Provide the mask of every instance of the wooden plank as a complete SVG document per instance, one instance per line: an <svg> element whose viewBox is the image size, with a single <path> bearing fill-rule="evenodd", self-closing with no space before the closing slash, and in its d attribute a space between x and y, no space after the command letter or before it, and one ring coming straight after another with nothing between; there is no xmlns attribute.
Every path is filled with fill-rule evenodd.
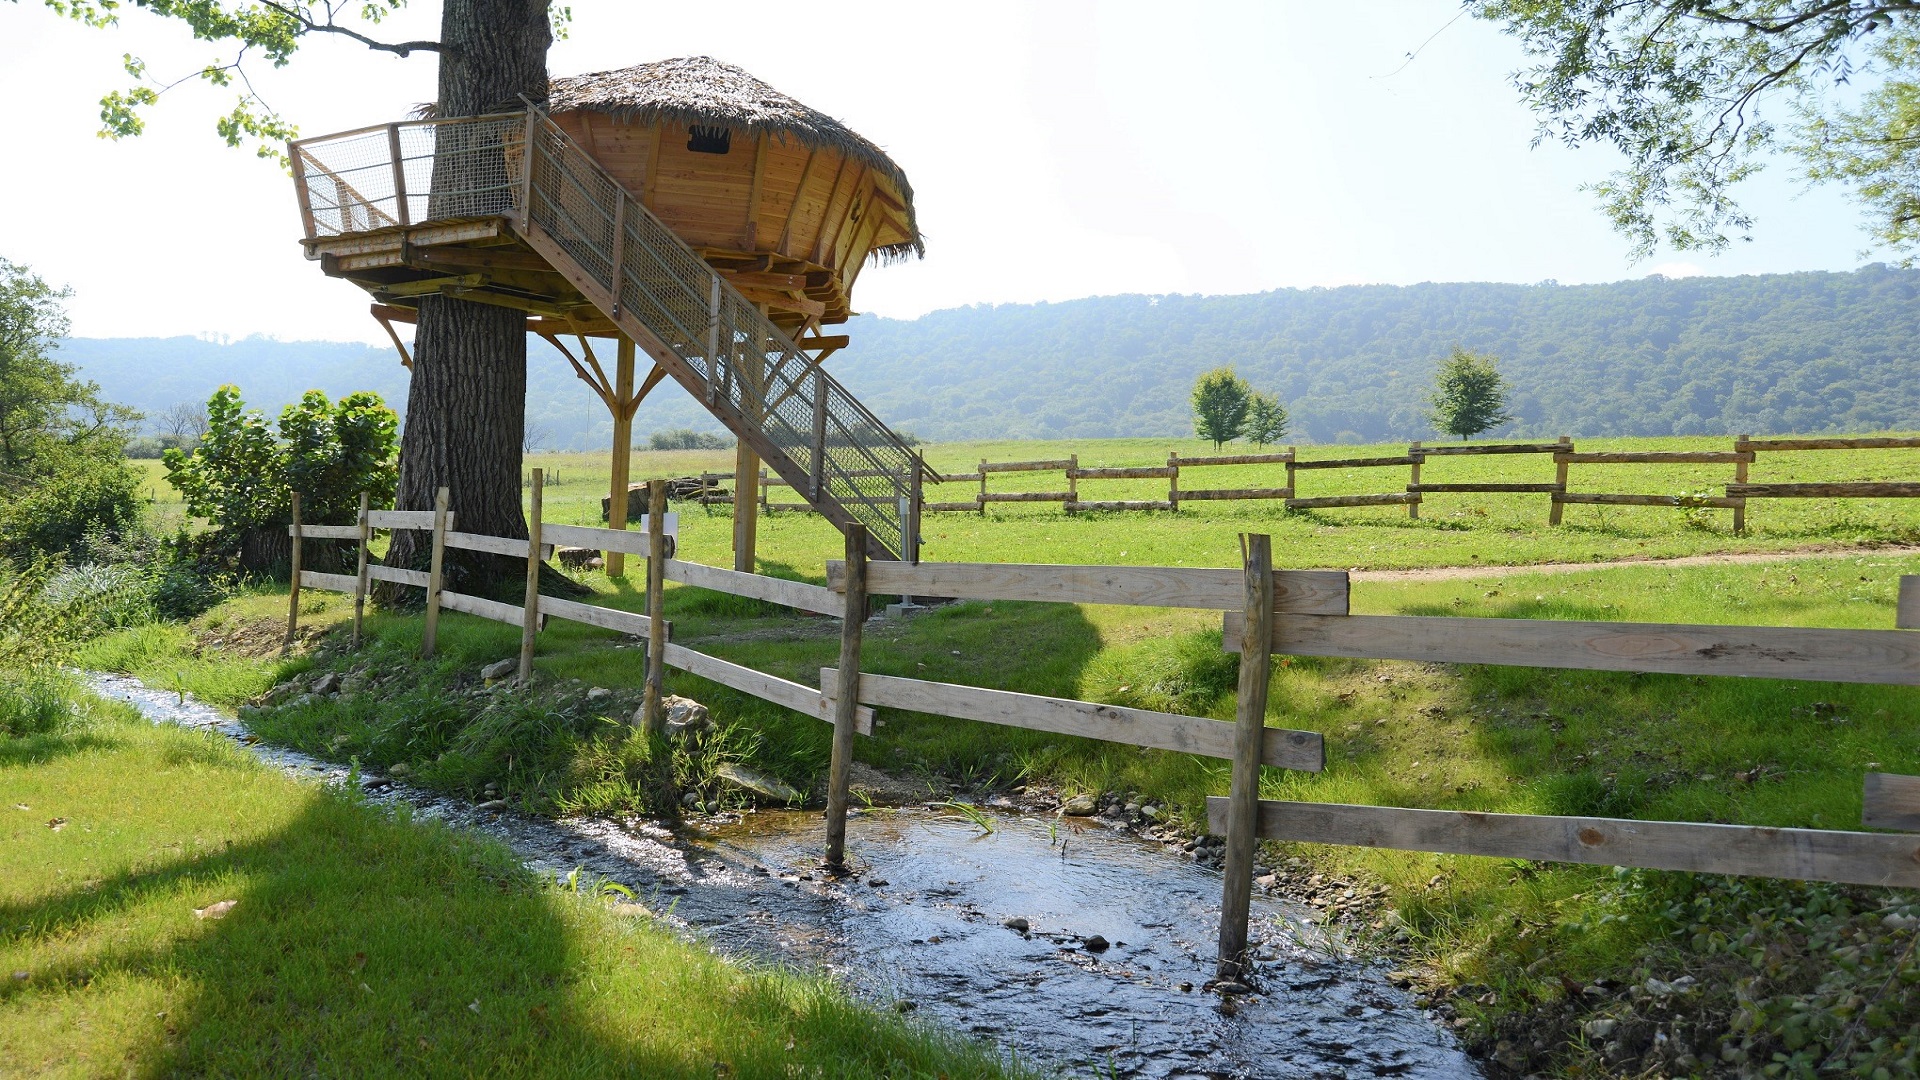
<svg viewBox="0 0 1920 1080"><path fill-rule="evenodd" d="M1181 490L1179 496L1181 501L1215 501L1269 499L1290 499L1295 495L1292 488L1252 488L1250 489L1209 489Z"/></svg>
<svg viewBox="0 0 1920 1080"><path fill-rule="evenodd" d="M1300 470L1410 466L1419 462L1421 458L1411 455L1385 457L1338 459L1315 461L1295 461L1291 463L1295 469Z"/></svg>
<svg viewBox="0 0 1920 1080"><path fill-rule="evenodd" d="M1164 466L1152 467L1076 468L1068 472L1069 479L1164 479L1176 477L1178 473L1177 468Z"/></svg>
<svg viewBox="0 0 1920 1080"><path fill-rule="evenodd" d="M358 580L355 575L335 574L301 570L299 575L302 588L315 588L351 594L356 590Z"/></svg>
<svg viewBox="0 0 1920 1080"><path fill-rule="evenodd" d="M1910 437L1867 437L1863 438L1832 438L1760 440L1740 439L1736 441L1735 448L1739 452L1851 449L1920 448L1920 438Z"/></svg>
<svg viewBox="0 0 1920 1080"><path fill-rule="evenodd" d="M1178 467L1187 467L1265 464L1283 464L1295 461L1295 454L1289 453L1227 455L1217 455L1193 457L1177 457Z"/></svg>
<svg viewBox="0 0 1920 1080"><path fill-rule="evenodd" d="M1074 497L1072 492L1021 492L1001 493L989 492L977 496L978 501L986 502L1067 502Z"/></svg>
<svg viewBox="0 0 1920 1080"><path fill-rule="evenodd" d="M446 546L470 550L474 550L523 559L527 556L528 544L527 540L461 532L447 532L444 541ZM554 544L543 544L543 559L552 558L554 550ZM544 529L550 533L554 526L548 525Z"/></svg>
<svg viewBox="0 0 1920 1080"><path fill-rule="evenodd" d="M1259 823L1262 838L1504 858L1825 881L1876 886L1920 886L1920 837L1823 830L1599 818L1483 813L1261 800ZM1226 798L1208 798L1209 828L1217 833L1225 825Z"/></svg>
<svg viewBox="0 0 1920 1080"><path fill-rule="evenodd" d="M978 472L971 473L951 473L942 475L936 483L952 483L959 482L974 483L983 479L983 474Z"/></svg>
<svg viewBox="0 0 1920 1080"><path fill-rule="evenodd" d="M1920 483L1908 482L1838 482L1834 483L1768 483L1728 484L1725 491L1729 497L1754 498L1920 498Z"/></svg>
<svg viewBox="0 0 1920 1080"><path fill-rule="evenodd" d="M430 583L429 572L387 566L376 564L369 564L366 569L367 576L375 580L426 589Z"/></svg>
<svg viewBox="0 0 1920 1080"><path fill-rule="evenodd" d="M369 526L376 529L407 529L430 530L434 524L434 510L414 511L386 510L372 510L368 514ZM450 513L448 520L448 528L452 527L453 518Z"/></svg>
<svg viewBox="0 0 1920 1080"><path fill-rule="evenodd" d="M542 595L538 601L540 615L578 622L635 636L644 636L648 633L649 619L644 615L613 608L603 607Z"/></svg>
<svg viewBox="0 0 1920 1080"><path fill-rule="evenodd" d="M1568 451L1568 444L1557 442L1534 444L1523 443L1505 444L1490 444L1463 446L1427 446L1422 448L1421 453L1426 456L1462 456L1500 454L1559 453Z"/></svg>
<svg viewBox="0 0 1920 1080"><path fill-rule="evenodd" d="M870 593L979 599L1129 605L1212 610L1237 610L1244 601L1243 573L1232 569L1027 564L931 563L909 564L889 561L871 563L866 574ZM1275 610L1284 614L1344 615L1348 610L1349 582L1345 571L1278 571L1275 575ZM844 563L836 560L827 563L828 589L844 591Z"/></svg>
<svg viewBox="0 0 1920 1080"><path fill-rule="evenodd" d="M1895 622L1896 629L1920 630L1920 575L1902 575L1899 580Z"/></svg>
<svg viewBox="0 0 1920 1080"><path fill-rule="evenodd" d="M1419 493L1401 493L1327 497L1286 500L1286 507L1290 510L1297 510L1343 507L1394 505L1418 502L1422 499Z"/></svg>
<svg viewBox="0 0 1920 1080"><path fill-rule="evenodd" d="M979 471L986 473L1034 471L1063 471L1073 466L1072 459L1054 459L1056 460L1005 462L982 462Z"/></svg>
<svg viewBox="0 0 1920 1080"><path fill-rule="evenodd" d="M442 591L440 595L442 609L462 612L519 627L524 623L524 611L522 607L488 599L449 591Z"/></svg>
<svg viewBox="0 0 1920 1080"><path fill-rule="evenodd" d="M1715 463L1730 464L1754 461L1754 455L1750 452L1702 451L1649 451L1645 452L1596 452L1555 454L1554 461L1561 464L1690 463Z"/></svg>
<svg viewBox="0 0 1920 1080"><path fill-rule="evenodd" d="M1862 824L1867 827L1920 833L1920 776L1914 776L1869 772L1864 775L1864 786Z"/></svg>
<svg viewBox="0 0 1920 1080"><path fill-rule="evenodd" d="M1419 493L1552 493L1561 490L1560 485L1552 483L1451 483L1429 484L1415 483L1408 486L1409 491Z"/></svg>
<svg viewBox="0 0 1920 1080"><path fill-rule="evenodd" d="M979 510L981 505L977 500L962 502L944 502L923 504L922 511L935 512L975 512Z"/></svg>
<svg viewBox="0 0 1920 1080"><path fill-rule="evenodd" d="M668 558L665 564L665 578L690 586L759 599L804 611L835 616L841 615L842 602L833 591L819 586L756 574L743 573L729 569Z"/></svg>
<svg viewBox="0 0 1920 1080"><path fill-rule="evenodd" d="M1920 685L1920 638L1904 631L1594 622L1437 616L1297 616L1277 623L1274 651L1281 654L1634 672L1747 677L1869 684ZM1225 648L1231 652L1239 649L1239 614L1229 611L1225 618Z"/></svg>
<svg viewBox="0 0 1920 1080"><path fill-rule="evenodd" d="M643 515L629 530L543 523L542 539L558 546L576 546L643 556L647 555L647 517ZM665 515L664 523L668 534L677 536L677 511Z"/></svg>
<svg viewBox="0 0 1920 1080"><path fill-rule="evenodd" d="M1095 511L1135 511L1174 510L1174 504L1168 500L1110 500L1106 501L1074 501L1065 503L1063 509L1069 513Z"/></svg>
<svg viewBox="0 0 1920 1080"><path fill-rule="evenodd" d="M1133 708L862 672L858 699L871 705L1109 741L1221 759L1233 758L1236 723ZM1324 740L1319 733L1267 727L1260 760L1268 766L1319 772L1324 766ZM822 668L822 686L838 686L837 668Z"/></svg>
<svg viewBox="0 0 1920 1080"><path fill-rule="evenodd" d="M1555 503L1572 504L1659 506L1678 507L1683 503L1682 497L1669 495L1631 494L1555 493L1552 498ZM1742 500L1735 498L1713 497L1686 497L1685 505L1719 508L1735 508L1744 505Z"/></svg>
<svg viewBox="0 0 1920 1080"><path fill-rule="evenodd" d="M344 526L312 525L303 523L299 528L301 536L306 539L360 540L360 528L357 524ZM288 536L293 535L294 526L288 525Z"/></svg>
<svg viewBox="0 0 1920 1080"><path fill-rule="evenodd" d="M827 722L831 719L831 698L818 690L677 645L667 643L662 652L667 665ZM874 714L871 708L861 707L856 710L856 730L861 734L872 735Z"/></svg>

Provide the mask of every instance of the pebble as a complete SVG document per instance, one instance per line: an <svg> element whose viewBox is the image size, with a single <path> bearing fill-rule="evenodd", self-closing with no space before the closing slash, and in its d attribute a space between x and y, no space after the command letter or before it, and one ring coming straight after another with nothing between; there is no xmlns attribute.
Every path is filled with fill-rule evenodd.
<svg viewBox="0 0 1920 1080"><path fill-rule="evenodd" d="M1109 941L1099 934L1095 934L1086 938L1083 943L1084 948L1090 952L1102 952L1110 947Z"/></svg>
<svg viewBox="0 0 1920 1080"><path fill-rule="evenodd" d="M1097 800L1092 795L1078 795L1068 800L1063 807L1063 812L1069 816L1091 816L1098 810Z"/></svg>
<svg viewBox="0 0 1920 1080"><path fill-rule="evenodd" d="M473 808L477 811L487 811L503 809L507 806L506 800L500 799L493 799L478 804Z"/></svg>
<svg viewBox="0 0 1920 1080"><path fill-rule="evenodd" d="M1024 934L1030 931L1030 921L1023 917L1014 916L1003 920L1003 926L1016 932Z"/></svg>

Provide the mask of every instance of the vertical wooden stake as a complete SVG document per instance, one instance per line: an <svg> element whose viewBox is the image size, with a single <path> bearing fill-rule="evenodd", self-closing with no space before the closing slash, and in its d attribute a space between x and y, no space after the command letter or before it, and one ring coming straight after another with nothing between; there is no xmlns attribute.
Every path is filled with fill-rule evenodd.
<svg viewBox="0 0 1920 1080"><path fill-rule="evenodd" d="M1288 459L1285 466L1286 470L1286 481L1285 486L1289 499L1297 498L1296 481L1296 472L1297 446L1290 445L1287 449Z"/></svg>
<svg viewBox="0 0 1920 1080"><path fill-rule="evenodd" d="M302 561L301 498L299 491L291 492L290 598L287 630L284 645L290 650L296 638L301 581Z"/></svg>
<svg viewBox="0 0 1920 1080"><path fill-rule="evenodd" d="M1417 489L1420 484L1422 467L1421 442L1416 440L1409 444L1409 456L1413 457L1414 461L1410 468L1409 493L1415 497L1408 504L1408 515L1410 519L1419 519L1419 493Z"/></svg>
<svg viewBox="0 0 1920 1080"><path fill-rule="evenodd" d="M862 633L867 611L866 571L867 539L865 525L851 523L846 527L845 591L838 685L834 690L832 747L826 813L826 866L836 869L845 868L845 839L851 763L860 674Z"/></svg>
<svg viewBox="0 0 1920 1080"><path fill-rule="evenodd" d="M1225 845L1224 878L1217 975L1224 980L1245 975L1258 815L1259 786L1273 636L1274 590L1270 536L1246 533L1243 538L1246 611L1239 672L1237 720L1229 797L1228 832Z"/></svg>
<svg viewBox="0 0 1920 1080"><path fill-rule="evenodd" d="M1555 483L1558 490L1550 495L1551 503L1549 524L1556 526L1562 524L1564 508L1563 496L1566 492L1569 481L1569 464L1559 461L1556 466L1556 476ZM1572 453L1571 437L1562 435L1558 441L1561 448L1556 454Z"/></svg>
<svg viewBox="0 0 1920 1080"><path fill-rule="evenodd" d="M912 455L912 474L909 482L910 516L909 520L911 537L905 544L906 550L902 557L911 565L918 565L920 553L922 516L924 504L924 456L917 452Z"/></svg>
<svg viewBox="0 0 1920 1080"><path fill-rule="evenodd" d="M535 641L539 624L539 581L542 564L541 553L542 511L544 475L541 468L533 468L531 472L530 506L528 517L529 545L524 603L524 618L517 680L524 685L531 679Z"/></svg>
<svg viewBox="0 0 1920 1080"><path fill-rule="evenodd" d="M756 573L757 520L760 507L760 498L758 490L759 458L743 438L737 442L736 453L733 535L734 570L744 573Z"/></svg>
<svg viewBox="0 0 1920 1080"><path fill-rule="evenodd" d="M667 499L665 479L651 479L648 484L649 502L647 522L649 546L646 592L647 612L649 621L642 712L644 730L652 735L664 734L665 718L661 703L664 689L664 649L668 639L668 627L664 619L664 564L668 556L666 545L665 522Z"/></svg>
<svg viewBox="0 0 1920 1080"><path fill-rule="evenodd" d="M1733 510L1733 531L1737 534L1745 532L1745 499L1743 496ZM1748 482L1749 473L1747 461L1742 460L1735 463L1735 482L1743 484ZM1747 434L1737 435L1735 446L1736 452L1740 451L1741 446L1749 442L1751 437Z"/></svg>
<svg viewBox="0 0 1920 1080"><path fill-rule="evenodd" d="M983 518L985 513L987 489L987 474L986 469L988 462L984 457L980 462L979 471L979 482L980 486L978 502L978 511Z"/></svg>
<svg viewBox="0 0 1920 1080"><path fill-rule="evenodd" d="M425 614L425 625L422 642L422 656L429 658L435 654L437 643L437 624L441 606L441 596L444 585L444 556L449 500L449 488L442 486L437 489L435 501L428 585Z"/></svg>
<svg viewBox="0 0 1920 1080"><path fill-rule="evenodd" d="M364 491L360 497L357 520L358 530L356 583L354 597L354 608L351 641L352 647L357 649L361 639L365 599L368 591L369 583L368 550L370 535L368 520L370 505L370 493Z"/></svg>
<svg viewBox="0 0 1920 1080"><path fill-rule="evenodd" d="M632 428L631 409L633 405L636 354L634 341L623 334L618 340L616 359L615 402L612 411L613 418L612 463L608 517L608 528L618 530L625 530L630 516L629 502L630 468L632 449ZM606 574L610 577L621 577L625 574L624 553L616 551L604 552ZM625 200L623 195L619 202L624 206Z"/></svg>
<svg viewBox="0 0 1920 1080"><path fill-rule="evenodd" d="M1178 466L1178 457L1177 452L1170 452L1168 460L1168 467L1171 473L1169 480L1169 500L1170 508L1174 513L1179 511Z"/></svg>
<svg viewBox="0 0 1920 1080"><path fill-rule="evenodd" d="M1077 474L1078 468L1077 453L1069 456L1069 464L1066 476L1068 490L1066 511L1072 512L1074 504L1078 502L1077 489Z"/></svg>

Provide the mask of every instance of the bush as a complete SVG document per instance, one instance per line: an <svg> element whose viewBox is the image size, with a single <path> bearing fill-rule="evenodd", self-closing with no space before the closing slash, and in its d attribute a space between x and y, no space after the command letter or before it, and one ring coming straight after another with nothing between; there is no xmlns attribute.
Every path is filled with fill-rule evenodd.
<svg viewBox="0 0 1920 1080"><path fill-rule="evenodd" d="M707 434L689 429L675 429L663 431L656 431L649 436L648 450L721 450L733 448L736 440L727 436Z"/></svg>
<svg viewBox="0 0 1920 1080"><path fill-rule="evenodd" d="M90 530L103 529L127 533L138 529L140 506L136 474L117 461L88 457L72 457L59 470L0 505L0 557L21 559L47 555L70 555L79 553Z"/></svg>
<svg viewBox="0 0 1920 1080"><path fill-rule="evenodd" d="M25 672L0 670L0 737L20 737L53 733L65 728L73 716L68 681L56 673L44 670Z"/></svg>

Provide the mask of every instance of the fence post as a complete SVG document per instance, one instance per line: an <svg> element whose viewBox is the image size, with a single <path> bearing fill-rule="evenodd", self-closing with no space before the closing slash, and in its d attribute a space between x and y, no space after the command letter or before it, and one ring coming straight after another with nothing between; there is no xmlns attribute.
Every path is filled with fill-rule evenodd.
<svg viewBox="0 0 1920 1080"><path fill-rule="evenodd" d="M917 565L920 557L922 514L924 506L924 456L916 451L911 457L913 470L910 482L911 539L903 556L909 565Z"/></svg>
<svg viewBox="0 0 1920 1080"><path fill-rule="evenodd" d="M665 718L662 703L664 687L664 650L668 637L668 627L664 619L664 564L667 558L665 523L667 500L665 479L649 480L647 589L648 640L642 710L643 729L649 734L664 734Z"/></svg>
<svg viewBox="0 0 1920 1080"><path fill-rule="evenodd" d="M1733 531L1737 534L1745 531L1745 498L1742 496L1738 505L1733 508ZM1743 484L1749 482L1748 463L1742 460L1735 463L1735 483ZM1741 434L1736 437L1735 450L1739 452L1741 446L1749 441L1751 436L1747 434Z"/></svg>
<svg viewBox="0 0 1920 1080"><path fill-rule="evenodd" d="M986 498L988 492L987 485L987 459L981 458L979 466L979 480L980 488L978 500L978 511L983 518L985 514Z"/></svg>
<svg viewBox="0 0 1920 1080"><path fill-rule="evenodd" d="M444 585L444 555L449 497L449 488L442 486L437 489L435 501L428 585L422 646L422 656L429 659L435 654L437 643L437 626L441 605L441 595Z"/></svg>
<svg viewBox="0 0 1920 1080"><path fill-rule="evenodd" d="M1287 451L1288 459L1285 464L1286 472L1286 481L1285 486L1288 493L1287 498L1291 499L1299 497L1296 487L1296 471L1297 447L1289 444Z"/></svg>
<svg viewBox="0 0 1920 1080"><path fill-rule="evenodd" d="M856 522L846 526L845 591L838 683L834 693L832 748L827 799L826 866L837 870L845 868L845 838L851 764L860 675L862 633L867 611L866 570L867 536L865 526Z"/></svg>
<svg viewBox="0 0 1920 1080"><path fill-rule="evenodd" d="M301 497L299 491L291 492L290 598L287 629L284 646L290 650L296 637L302 566Z"/></svg>
<svg viewBox="0 0 1920 1080"><path fill-rule="evenodd" d="M1257 828L1259 790L1274 620L1274 591L1270 536L1243 533L1243 563L1245 578L1245 628L1241 642L1237 716L1223 873L1224 879L1217 976L1222 979L1236 979L1245 974Z"/></svg>
<svg viewBox="0 0 1920 1080"><path fill-rule="evenodd" d="M1177 513L1179 509L1178 468L1178 456L1177 451L1169 451L1168 466L1171 474L1169 478L1169 494L1168 499L1171 511Z"/></svg>
<svg viewBox="0 0 1920 1080"><path fill-rule="evenodd" d="M1078 502L1077 489L1077 475L1078 466L1077 453L1069 456L1069 463L1066 475L1068 489L1067 494L1067 504L1064 509L1072 513L1073 505Z"/></svg>
<svg viewBox="0 0 1920 1080"><path fill-rule="evenodd" d="M541 557L541 532L544 470L534 467L531 471L530 508L528 516L529 545L524 603L524 612L518 672L518 681L525 685L531 678L535 640L539 624L539 581L542 563Z"/></svg>
<svg viewBox="0 0 1920 1080"><path fill-rule="evenodd" d="M1563 461L1556 462L1556 485L1558 490L1550 495L1551 504L1549 524L1556 526L1562 524L1564 508L1563 496L1566 492L1569 481L1569 465ZM1562 435L1558 441L1562 449L1556 452L1556 456L1572 452L1571 437Z"/></svg>
<svg viewBox="0 0 1920 1080"><path fill-rule="evenodd" d="M1415 459L1410 468L1409 494L1415 496L1408 504L1408 518L1417 520L1419 516L1419 493L1417 489L1420 484L1423 456L1420 452L1422 443L1417 440L1410 443L1408 454Z"/></svg>
<svg viewBox="0 0 1920 1080"><path fill-rule="evenodd" d="M368 521L370 505L370 492L363 491L360 497L357 520L358 528L357 559L351 646L357 650L361 639L365 599L368 591L369 574L368 561L368 547L370 536Z"/></svg>

